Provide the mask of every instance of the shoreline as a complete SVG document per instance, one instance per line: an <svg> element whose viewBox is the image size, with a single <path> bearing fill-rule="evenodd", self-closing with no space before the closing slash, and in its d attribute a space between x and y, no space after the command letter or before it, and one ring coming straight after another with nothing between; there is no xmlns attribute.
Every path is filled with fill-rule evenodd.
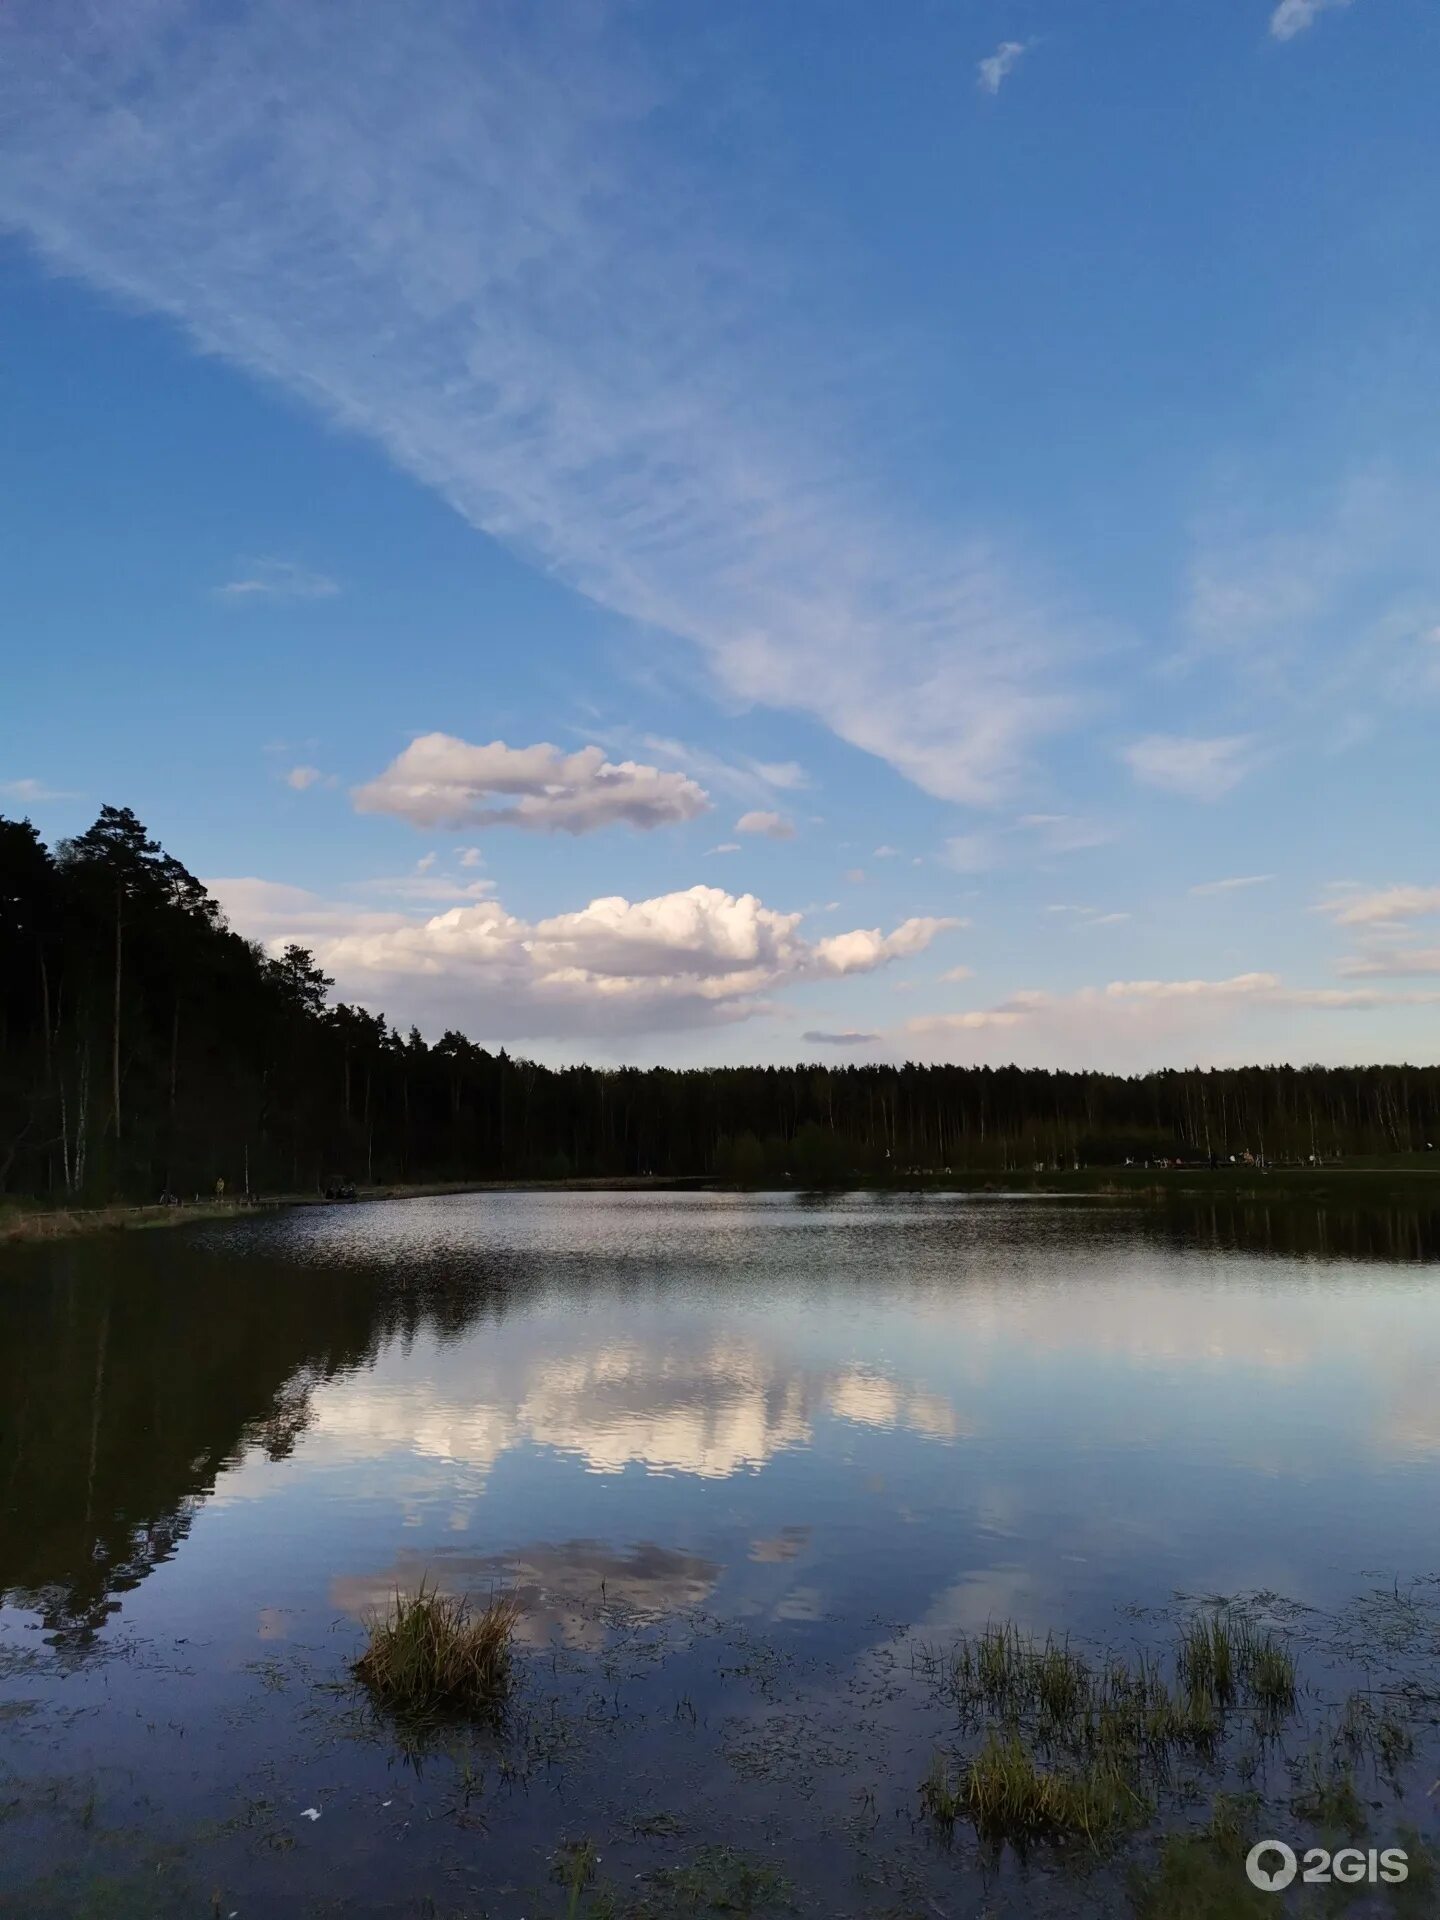
<svg viewBox="0 0 1440 1920"><path fill-rule="evenodd" d="M1258 1170L1251 1168L1096 1168L1035 1172L982 1170L864 1179L814 1189L761 1182L745 1185L708 1175L574 1176L556 1179L518 1178L384 1184L357 1190L353 1201L334 1201L316 1193L286 1193L234 1200L199 1199L174 1205L110 1203L92 1207L0 1206L0 1247L90 1234L174 1227L289 1208L508 1192L569 1193L706 1191L728 1192L903 1193L965 1193L983 1196L1110 1200L1121 1199L1153 1204L1176 1200L1242 1204L1305 1204L1440 1209L1440 1167L1335 1167Z"/></svg>

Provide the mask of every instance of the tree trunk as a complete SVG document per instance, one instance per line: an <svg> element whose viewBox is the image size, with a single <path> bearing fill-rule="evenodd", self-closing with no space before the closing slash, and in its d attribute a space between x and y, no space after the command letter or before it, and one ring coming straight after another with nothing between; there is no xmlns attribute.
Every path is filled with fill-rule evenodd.
<svg viewBox="0 0 1440 1920"><path fill-rule="evenodd" d="M112 1032L112 1107L115 1138L118 1146L121 1138L120 1059L122 958L123 888L118 880L116 888L114 988Z"/></svg>

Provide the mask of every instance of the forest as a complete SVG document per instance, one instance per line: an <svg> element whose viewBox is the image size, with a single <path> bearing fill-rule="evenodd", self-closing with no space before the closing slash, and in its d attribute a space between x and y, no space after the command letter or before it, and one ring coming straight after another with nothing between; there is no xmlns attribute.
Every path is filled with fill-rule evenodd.
<svg viewBox="0 0 1440 1920"><path fill-rule="evenodd" d="M1280 1162L1421 1151L1440 1133L1440 1066L1290 1066L1167 1070L1132 1076L954 1064L730 1066L699 1069L545 1066L450 1030L433 1042L331 996L332 982L303 947L272 954L233 931L200 881L152 839L130 809L105 807L88 831L49 849L29 820L0 819L0 1194L69 1205L211 1192L222 1178L231 1194L303 1193L334 1184L655 1175L824 1184L935 1172L1108 1165L1165 1158L1207 1163L1250 1154Z"/></svg>

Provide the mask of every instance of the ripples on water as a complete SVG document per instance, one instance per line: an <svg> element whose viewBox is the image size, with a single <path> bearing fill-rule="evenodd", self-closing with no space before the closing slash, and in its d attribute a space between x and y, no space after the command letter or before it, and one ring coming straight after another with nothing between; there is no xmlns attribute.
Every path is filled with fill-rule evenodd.
<svg viewBox="0 0 1440 1920"><path fill-rule="evenodd" d="M1178 1595L1269 1593L1331 1619L1375 1586L1429 1594L1440 1445L1440 1324L1428 1221L1286 1209L1146 1210L995 1197L500 1194L294 1211L211 1228L58 1245L6 1255L0 1291L0 1579L5 1689L0 1755L13 1782L0 1879L65 1912L80 1882L53 1878L57 1831L83 1874L143 1874L149 1900L222 1884L252 1911L301 1913L338 1891L374 1911L545 1912L548 1856L563 1837L600 1836L631 1877L686 1843L758 1847L827 1910L891 1912L911 1884L958 1912L984 1897L1063 1913L1119 1898L1107 1882L987 1867L974 1845L940 1850L911 1824L917 1779L947 1725L918 1679L917 1654L996 1617L1114 1645L1155 1629ZM523 1752L406 1757L340 1683L367 1610L424 1576L452 1591L518 1590L526 1603Z"/></svg>

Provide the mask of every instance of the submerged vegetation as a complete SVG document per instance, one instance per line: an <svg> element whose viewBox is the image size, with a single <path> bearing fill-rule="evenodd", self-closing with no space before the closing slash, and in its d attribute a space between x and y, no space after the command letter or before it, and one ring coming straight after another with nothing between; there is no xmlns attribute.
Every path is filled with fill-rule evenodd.
<svg viewBox="0 0 1440 1920"><path fill-rule="evenodd" d="M963 1812L983 1837L1019 1843L1031 1838L1082 1837L1093 1845L1146 1814L1149 1806L1113 1757L1093 1757L1070 1770L1044 1769L1018 1733L990 1730L983 1745L952 1784L947 1763L938 1756L920 1789L923 1808L942 1826L950 1827Z"/></svg>
<svg viewBox="0 0 1440 1920"><path fill-rule="evenodd" d="M369 1622L369 1643L353 1669L378 1702L406 1716L420 1717L451 1712L494 1718L501 1712L511 1687L513 1634L519 1615L518 1604L510 1597L496 1598L474 1611L463 1596L445 1596L422 1585L412 1596L397 1592L387 1612Z"/></svg>
<svg viewBox="0 0 1440 1920"><path fill-rule="evenodd" d="M1263 1736L1295 1709L1298 1683L1292 1655L1244 1614L1217 1608L1184 1619L1169 1663L1149 1655L1093 1659L1051 1636L1037 1640L1009 1624L993 1625L974 1638L962 1639L938 1669L941 1694L959 1710L962 1728L984 1727L984 1743L955 1769L949 1757L937 1756L920 1790L922 1808L944 1828L966 1815L987 1839L1020 1844L1038 1838L1082 1838L1094 1846L1145 1816L1177 1757L1210 1758L1236 1720Z"/></svg>

